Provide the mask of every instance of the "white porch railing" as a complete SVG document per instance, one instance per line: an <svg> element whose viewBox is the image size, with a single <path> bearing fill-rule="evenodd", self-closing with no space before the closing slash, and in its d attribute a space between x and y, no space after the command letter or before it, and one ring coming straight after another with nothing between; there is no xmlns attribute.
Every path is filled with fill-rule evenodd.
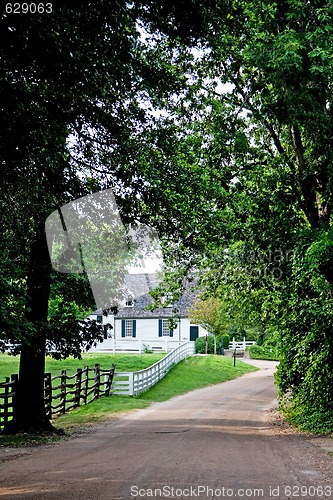
<svg viewBox="0 0 333 500"><path fill-rule="evenodd" d="M146 350L156 352L164 352L168 353L184 343L184 341L175 340L169 337L154 339L143 340L130 337L128 339L124 338L120 339L106 339L96 347L92 348L90 352L123 352L142 353Z"/></svg>
<svg viewBox="0 0 333 500"><path fill-rule="evenodd" d="M115 372L111 388L111 393L117 395L124 395L133 396L145 391L154 385L166 375L172 366L177 364L187 357L194 355L195 351L195 342L185 342L168 354L158 362L146 369L135 372Z"/></svg>

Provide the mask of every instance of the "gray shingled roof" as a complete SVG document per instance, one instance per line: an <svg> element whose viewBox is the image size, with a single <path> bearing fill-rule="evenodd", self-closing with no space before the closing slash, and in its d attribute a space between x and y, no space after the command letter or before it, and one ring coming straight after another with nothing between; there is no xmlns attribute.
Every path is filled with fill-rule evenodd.
<svg viewBox="0 0 333 500"><path fill-rule="evenodd" d="M149 294L150 290L157 286L159 282L155 274L151 273L144 274L128 274L125 278L126 289L133 295L134 299L133 307L120 307L114 319L133 318L166 318L174 316L174 309L177 309L177 315L181 317L188 317L188 309L192 304L197 294L192 290L192 286L188 286L179 300L174 303L171 307L161 307L152 311L146 309L148 305L153 303L153 299ZM98 310L91 314L102 314L102 311Z"/></svg>
<svg viewBox="0 0 333 500"><path fill-rule="evenodd" d="M177 309L177 314L182 317L187 317L187 311L189 307L193 302L195 293L189 289L185 290L185 291L178 301L177 301L170 307L161 307L152 311L146 310L147 306L153 302L153 298L149 295L149 291L158 285L158 281L155 274L130 274L126 276L126 283L127 289L134 295L134 302L133 307L123 307L119 309L115 318L141 318L172 317L174 313L173 309Z"/></svg>

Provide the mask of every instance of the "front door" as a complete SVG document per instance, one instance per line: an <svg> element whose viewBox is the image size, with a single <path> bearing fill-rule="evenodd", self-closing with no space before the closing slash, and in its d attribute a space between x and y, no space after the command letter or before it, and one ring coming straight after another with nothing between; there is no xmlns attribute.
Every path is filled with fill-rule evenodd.
<svg viewBox="0 0 333 500"><path fill-rule="evenodd" d="M198 326L190 326L190 341L195 341L198 337Z"/></svg>

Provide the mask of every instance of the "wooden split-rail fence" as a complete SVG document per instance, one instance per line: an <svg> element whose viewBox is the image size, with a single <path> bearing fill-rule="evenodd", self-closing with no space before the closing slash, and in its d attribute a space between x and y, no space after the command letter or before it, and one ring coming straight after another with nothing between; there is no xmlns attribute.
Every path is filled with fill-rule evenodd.
<svg viewBox="0 0 333 500"><path fill-rule="evenodd" d="M115 370L114 363L109 370L101 369L99 364L95 364L94 368L90 368L86 365L83 369L79 368L74 375L67 375L66 370L63 370L60 375L52 376L51 373L45 373L44 379L45 397L45 406L47 415L50 419L56 416L64 413L72 409L91 402L103 395L109 396L110 392ZM0 411L0 430L13 417L15 410L18 381L18 375L12 375L11 378L7 377L4 383L0 383Z"/></svg>
<svg viewBox="0 0 333 500"><path fill-rule="evenodd" d="M18 375L12 375L11 378L6 377L4 383L0 383L0 398L3 402L0 405L0 429L10 420L12 419L14 414L16 401L16 395L18 379Z"/></svg>
<svg viewBox="0 0 333 500"><path fill-rule="evenodd" d="M91 368L78 369L74 375L68 375L64 369L59 376L53 376L49 373L45 373L45 405L47 414L49 418L62 414L82 404L87 404L100 396L112 394L133 396L149 389L165 376L172 367L189 356L195 355L195 342L183 342L155 364L145 369L134 372L123 372L115 373L114 363L109 370L102 370L98 364ZM15 403L18 375L6 379L5 383L0 383L0 401L3 400L3 404L0 403L0 428L13 416L15 409Z"/></svg>

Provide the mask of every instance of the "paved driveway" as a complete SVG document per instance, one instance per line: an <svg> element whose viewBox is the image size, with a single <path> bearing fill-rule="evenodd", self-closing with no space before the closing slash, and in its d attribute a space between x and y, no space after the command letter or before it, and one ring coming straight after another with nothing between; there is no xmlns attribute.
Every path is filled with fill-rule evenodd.
<svg viewBox="0 0 333 500"><path fill-rule="evenodd" d="M230 498L333 498L333 458L303 436L292 432L285 425L279 426L271 410L276 406L276 392L273 375L275 364L265 362L260 371L248 374L235 380L193 392L130 414L123 418L100 425L84 435L55 444L28 450L29 454L9 458L1 464L0 475L1 480L0 499L84 499L109 500L139 498L201 498L205 499Z"/></svg>

